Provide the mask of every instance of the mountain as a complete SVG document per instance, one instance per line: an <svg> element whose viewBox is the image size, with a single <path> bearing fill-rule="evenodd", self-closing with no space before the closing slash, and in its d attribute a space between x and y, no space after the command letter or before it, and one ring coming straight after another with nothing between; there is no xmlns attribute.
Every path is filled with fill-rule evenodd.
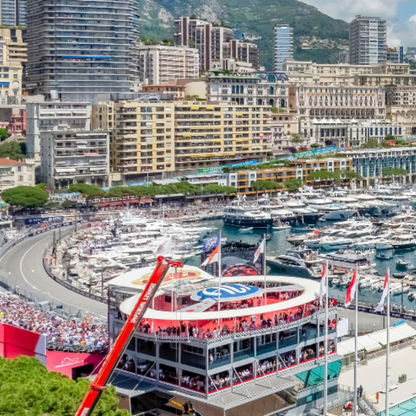
<svg viewBox="0 0 416 416"><path fill-rule="evenodd" d="M294 28L295 38L295 59L302 60L313 60L320 63L333 63L343 59L348 37L348 24L341 20L334 19L321 12L316 8L296 0L139 0L141 12L140 28L141 36L158 40L173 38L173 21L175 17L195 15L202 19L214 22L222 21L231 27L242 31L250 39L259 45L261 62L268 69L272 69L273 57L273 26L280 23L290 24Z"/></svg>

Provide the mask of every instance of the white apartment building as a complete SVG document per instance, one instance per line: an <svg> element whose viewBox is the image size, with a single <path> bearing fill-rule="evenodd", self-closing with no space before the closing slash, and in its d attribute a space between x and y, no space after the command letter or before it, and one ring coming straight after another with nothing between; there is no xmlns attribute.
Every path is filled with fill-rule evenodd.
<svg viewBox="0 0 416 416"><path fill-rule="evenodd" d="M210 76L207 81L207 100L211 102L233 102L242 105L269 105L278 108L288 108L289 104L289 86L285 74L272 74L262 77L250 75L244 76L219 74Z"/></svg>
<svg viewBox="0 0 416 416"><path fill-rule="evenodd" d="M109 137L107 132L97 131L90 131L69 130L65 131L50 131L43 134L40 148L41 150L41 177L43 182L47 184L48 188L52 190L66 188L72 184L81 183L79 182L96 185L103 187L108 185L109 167Z"/></svg>
<svg viewBox="0 0 416 416"><path fill-rule="evenodd" d="M350 23L349 32L350 64L356 64L373 65L382 64L387 61L387 21L378 17L370 17L358 16Z"/></svg>
<svg viewBox="0 0 416 416"><path fill-rule="evenodd" d="M139 79L141 83L155 85L171 83L181 78L199 78L199 53L197 49L184 46L179 46L175 47L171 46L155 45L144 45L139 48Z"/></svg>
<svg viewBox="0 0 416 416"><path fill-rule="evenodd" d="M13 188L19 186L35 186L35 163L33 159L25 159L22 161L18 161L12 160L8 158L0 158L0 192L10 188Z"/></svg>
<svg viewBox="0 0 416 416"><path fill-rule="evenodd" d="M297 110L301 116L314 118L367 119L384 119L386 115L385 93L383 88L379 87L345 86L334 85L330 86L312 85L297 85L289 87L289 106L291 110Z"/></svg>
<svg viewBox="0 0 416 416"><path fill-rule="evenodd" d="M386 93L386 97L387 109L388 115L395 117L401 117L407 119L416 119L416 85L389 85L385 87Z"/></svg>
<svg viewBox="0 0 416 416"><path fill-rule="evenodd" d="M34 103L27 103L26 108L27 115L26 124L27 122L26 131L27 155L35 160L37 166L40 162L40 143L45 133L56 131L56 132L75 129L86 130L90 130L91 126L91 105L85 102L52 102Z"/></svg>
<svg viewBox="0 0 416 416"><path fill-rule="evenodd" d="M404 138L406 134L406 130L401 123L393 122L386 120L352 120L328 119L323 119L319 120L315 119L313 120L302 120L300 128L303 137L311 137L312 142L316 143L321 147L335 146L339 148L351 148L355 146L360 146L366 143L370 140L376 140L379 142L385 140L387 136L393 136L399 139Z"/></svg>

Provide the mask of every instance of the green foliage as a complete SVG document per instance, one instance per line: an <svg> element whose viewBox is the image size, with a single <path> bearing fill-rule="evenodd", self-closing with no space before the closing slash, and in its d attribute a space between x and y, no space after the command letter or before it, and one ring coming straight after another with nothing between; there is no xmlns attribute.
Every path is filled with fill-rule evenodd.
<svg viewBox="0 0 416 416"><path fill-rule="evenodd" d="M0 141L4 141L6 139L10 136L8 133L6 128L0 128Z"/></svg>
<svg viewBox="0 0 416 416"><path fill-rule="evenodd" d="M337 183L342 183L345 181L354 179L359 181L363 180L361 176L356 173L352 171L346 170L335 170L334 172L330 172L325 170L318 170L320 171L311 172L306 179L316 181L322 181L326 182L330 181L334 181Z"/></svg>
<svg viewBox="0 0 416 416"><path fill-rule="evenodd" d="M298 37L303 36L314 36L319 39L342 40L348 39L348 24L341 20L336 20L321 12L314 7L295 0L219 0L207 2L207 0L178 0L174 1L160 0L149 0L146 5L146 14L141 16L141 32L144 36L162 39L171 36L171 29L173 22L173 16L169 22L160 20L160 11L163 10L172 16L203 15L211 15L214 21L219 18L233 27L238 27L242 32L260 38L254 42L259 46L261 64L266 66L268 70L272 70L273 42L272 29L275 24L284 22L291 25L294 29L295 43L295 51L294 58L298 60L310 60L320 63L338 63L339 56L342 51L338 48L302 50L299 46ZM278 9L278 14L271 12Z"/></svg>
<svg viewBox="0 0 416 416"><path fill-rule="evenodd" d="M379 146L378 140L376 139L369 139L367 143L363 146L366 148L378 148Z"/></svg>
<svg viewBox="0 0 416 416"><path fill-rule="evenodd" d="M48 194L43 190L39 188L35 187L23 186L13 188L2 191L1 195L2 199L8 204L14 206L19 206L29 208L43 206L47 203L48 199Z"/></svg>
<svg viewBox="0 0 416 416"><path fill-rule="evenodd" d="M278 113L284 113L285 111L284 109L275 107L276 106L272 106L271 108L271 112L275 114Z"/></svg>
<svg viewBox="0 0 416 416"><path fill-rule="evenodd" d="M16 142L8 142L0 144L0 158L9 158L13 160L20 160L24 158L25 156L22 151L22 148L20 144Z"/></svg>
<svg viewBox="0 0 416 416"><path fill-rule="evenodd" d="M265 180L263 181L256 181L251 184L251 188L257 191L265 191L270 190L268 191L276 190L281 188L281 186L277 181L273 180Z"/></svg>
<svg viewBox="0 0 416 416"><path fill-rule="evenodd" d="M40 183L36 185L35 186L35 187L40 189L44 191L46 191L47 187L45 183Z"/></svg>
<svg viewBox="0 0 416 416"><path fill-rule="evenodd" d="M301 142L301 139L299 135L298 134L294 134L291 139L292 143L293 143L297 144Z"/></svg>
<svg viewBox="0 0 416 416"><path fill-rule="evenodd" d="M203 193L207 195L211 195L224 194L228 195L237 193L237 189L233 187L227 186L223 186L215 184L207 184L203 189Z"/></svg>
<svg viewBox="0 0 416 416"><path fill-rule="evenodd" d="M296 192L303 186L303 182L301 179L289 178L291 179L287 179L284 183L284 186L288 192Z"/></svg>
<svg viewBox="0 0 416 416"><path fill-rule="evenodd" d="M77 192L85 196L94 197L102 197L106 196L106 192L101 190L98 186L81 183L77 183L79 184L73 184L69 186L69 192L73 193Z"/></svg>
<svg viewBox="0 0 416 416"><path fill-rule="evenodd" d="M13 360L0 358L0 415L15 416L70 416L74 415L90 383L85 379L81 379L76 382L58 373L50 372L35 358L21 357ZM118 400L114 387L109 387L103 393L92 416L130 416L129 412L118 409Z"/></svg>
<svg viewBox="0 0 416 416"><path fill-rule="evenodd" d="M397 168L383 168L382 173L384 178L385 177L392 177L399 176L399 177L407 175L407 171L405 169Z"/></svg>

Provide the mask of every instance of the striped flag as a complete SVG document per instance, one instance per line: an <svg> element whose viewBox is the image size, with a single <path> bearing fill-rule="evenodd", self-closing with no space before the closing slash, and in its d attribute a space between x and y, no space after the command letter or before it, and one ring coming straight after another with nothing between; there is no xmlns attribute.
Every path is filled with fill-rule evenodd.
<svg viewBox="0 0 416 416"><path fill-rule="evenodd" d="M354 270L353 276L349 286L346 294L345 307L349 307L354 299L356 293L357 281L357 270Z"/></svg>
<svg viewBox="0 0 416 416"><path fill-rule="evenodd" d="M379 304L375 310L376 312L380 312L384 310L384 304L386 299L389 294L389 272L387 271L385 278L383 291L381 299Z"/></svg>

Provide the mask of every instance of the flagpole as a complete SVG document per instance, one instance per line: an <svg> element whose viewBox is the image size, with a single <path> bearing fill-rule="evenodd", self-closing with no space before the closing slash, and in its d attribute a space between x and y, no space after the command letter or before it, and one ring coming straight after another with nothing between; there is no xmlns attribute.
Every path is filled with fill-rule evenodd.
<svg viewBox="0 0 416 416"><path fill-rule="evenodd" d="M266 235L264 235L263 238L263 243L262 241L264 251L263 254L263 265L264 283L264 287L265 301L265 305L267 305L267 293L266 270L267 265L266 264Z"/></svg>
<svg viewBox="0 0 416 416"><path fill-rule="evenodd" d="M324 416L326 416L328 411L328 380L328 320L329 318L328 313L329 301L328 303L329 297L329 289L328 266L328 261L326 262L325 279L326 279L325 284L326 288L325 299L325 328L324 351L325 356L324 389Z"/></svg>
<svg viewBox="0 0 416 416"><path fill-rule="evenodd" d="M219 231L219 243L218 248L219 246L218 255L218 311L220 312L221 309L220 305L221 291L220 293L221 287L222 270L221 261L221 231ZM220 322L219 318L218 320L218 324Z"/></svg>
<svg viewBox="0 0 416 416"><path fill-rule="evenodd" d="M389 416L389 380L390 376L389 369L390 342L390 296L391 298L390 289L390 269L387 270L388 276L388 280L387 285L388 289L387 302L387 334L386 357L386 383L385 404L385 416Z"/></svg>
<svg viewBox="0 0 416 416"><path fill-rule="evenodd" d="M356 295L355 302L355 350L354 373L354 416L358 416L358 403L357 384L358 350L358 299L359 295L358 284L358 271L356 271L355 288L355 297Z"/></svg>

